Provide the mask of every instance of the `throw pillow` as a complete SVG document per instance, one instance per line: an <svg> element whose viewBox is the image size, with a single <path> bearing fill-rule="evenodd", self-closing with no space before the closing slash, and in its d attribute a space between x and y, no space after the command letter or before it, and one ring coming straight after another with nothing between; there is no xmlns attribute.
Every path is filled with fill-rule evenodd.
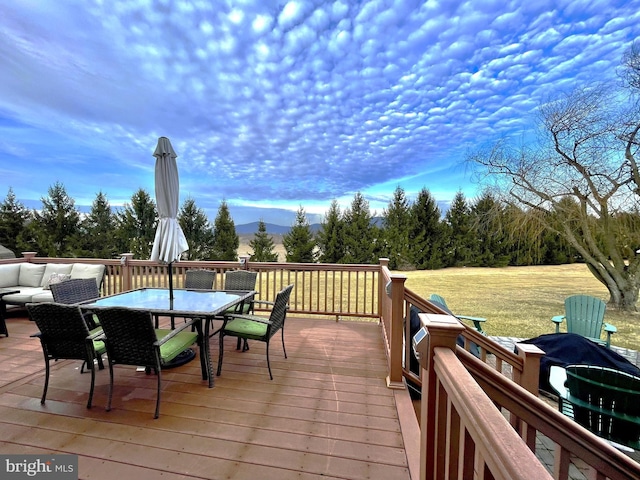
<svg viewBox="0 0 640 480"><path fill-rule="evenodd" d="M71 275L70 274L66 274L52 273L49 277L44 286L43 287L44 290L50 290L50 285L53 284L57 284L65 281L70 279Z"/></svg>

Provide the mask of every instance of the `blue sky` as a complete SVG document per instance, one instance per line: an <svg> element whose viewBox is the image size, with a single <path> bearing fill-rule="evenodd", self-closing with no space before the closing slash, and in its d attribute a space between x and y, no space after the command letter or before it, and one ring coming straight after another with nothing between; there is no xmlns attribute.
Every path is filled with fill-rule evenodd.
<svg viewBox="0 0 640 480"><path fill-rule="evenodd" d="M468 150L500 138L529 139L539 105L555 92L594 80L614 80L623 53L640 33L640 0L432 1L387 0L357 1L256 1L19 0L0 3L0 198L4 198L10 187L23 204L37 209L50 186L60 181L80 209L86 209L101 190L115 208L129 201L136 190L143 187L153 196L154 151L158 136L169 137L178 155L182 201L191 196L213 221L221 201L226 200L237 224L260 220L289 226L299 205L304 207L312 223L321 220L333 198L345 209L358 191L364 194L373 211L382 212L397 185L403 187L411 199L425 186L444 205L461 189L470 199L479 192L463 162Z"/></svg>

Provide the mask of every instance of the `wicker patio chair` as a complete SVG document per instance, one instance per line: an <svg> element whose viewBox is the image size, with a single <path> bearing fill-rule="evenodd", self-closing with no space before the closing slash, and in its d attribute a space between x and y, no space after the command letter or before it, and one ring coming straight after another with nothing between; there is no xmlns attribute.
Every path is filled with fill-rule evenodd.
<svg viewBox="0 0 640 480"><path fill-rule="evenodd" d="M226 316L224 324L219 332L219 356L217 373L218 377L221 373L224 350L224 336L231 336L236 337L239 339L248 339L266 342L266 352L268 369L271 381L273 378L269 356L269 340L279 331L281 331L283 349L285 358L287 358L286 350L284 340L284 327L290 294L295 285L289 285L278 293L274 302L255 302L272 305L272 309L268 319L254 315L244 314L230 314Z"/></svg>
<svg viewBox="0 0 640 480"><path fill-rule="evenodd" d="M82 302L99 298L100 294L96 281L92 278L79 278L67 280L50 286L54 302L65 304L76 304ZM91 311L85 311L83 314L90 330L97 328L97 318Z"/></svg>
<svg viewBox="0 0 640 480"><path fill-rule="evenodd" d="M233 270L225 273L224 282L224 291L251 291L255 290L257 278L257 272L253 272L244 270ZM254 296L242 303L223 312L217 319L224 320L225 315L234 314L254 314ZM249 349L248 341L245 338L242 346L243 352ZM239 337L237 345L237 349L241 349L241 340ZM219 332L214 330L210 337Z"/></svg>
<svg viewBox="0 0 640 480"><path fill-rule="evenodd" d="M32 336L40 339L45 361L45 382L41 400L41 404L45 403L50 374L50 360L67 359L82 360L91 373L91 383L87 408L91 408L95 382L95 369L94 360L98 360L99 365L103 369L102 356L106 350L104 343L96 338L102 335L102 331L90 333L85 320L79 307L54 303L31 303L27 305L28 315L36 324L40 331Z"/></svg>
<svg viewBox="0 0 640 480"><path fill-rule="evenodd" d="M216 278L216 272L211 270L201 269L196 269L192 270L187 270L185 274L185 289L192 289L211 290L215 288Z"/></svg>
<svg viewBox="0 0 640 480"><path fill-rule="evenodd" d="M191 270L187 270L185 274L185 279L184 288L192 290L212 290L215 288L216 276L216 272L211 270L201 269L195 269ZM175 316L170 314L171 329L175 329ZM154 315L155 324L155 328L158 328L159 324L159 315Z"/></svg>
<svg viewBox="0 0 640 480"><path fill-rule="evenodd" d="M107 362L109 366L110 377L109 396L106 410L110 412L113 393L113 366L117 364L142 366L146 367L147 374L154 370L157 376L157 391L156 406L154 418L158 418L161 392L161 369L194 343L198 343L203 374L206 367L205 350L198 333L185 330L201 320L192 319L172 330L164 329L155 329L151 313L119 307L100 309L97 313L104 332L104 339L107 351Z"/></svg>

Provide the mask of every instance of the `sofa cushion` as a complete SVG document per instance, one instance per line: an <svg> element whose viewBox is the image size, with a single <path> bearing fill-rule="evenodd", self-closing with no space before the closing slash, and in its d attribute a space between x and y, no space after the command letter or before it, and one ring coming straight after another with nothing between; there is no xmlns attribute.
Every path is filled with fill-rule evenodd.
<svg viewBox="0 0 640 480"><path fill-rule="evenodd" d="M8 264L4 265L0 265L0 287L10 287L17 286L19 281L20 268L20 264Z"/></svg>
<svg viewBox="0 0 640 480"><path fill-rule="evenodd" d="M43 275L47 265L40 265L28 263L22 263L20 266L20 272L18 282L18 286L31 287L40 287L41 285Z"/></svg>
<svg viewBox="0 0 640 480"><path fill-rule="evenodd" d="M73 264L64 264L50 263L46 265L41 284L42 287L47 288L50 278L53 273L60 274L70 274L73 266Z"/></svg>
<svg viewBox="0 0 640 480"><path fill-rule="evenodd" d="M80 278L95 278L98 287L101 287L104 275L105 270L105 266L98 264L83 264L77 263L73 265L71 272L71 279Z"/></svg>
<svg viewBox="0 0 640 480"><path fill-rule="evenodd" d="M23 304L27 303L32 302L33 297L43 293L42 287L32 287L18 286L19 293L12 294L3 296L3 301L9 304ZM46 292L51 295L51 302L53 298L50 292Z"/></svg>
<svg viewBox="0 0 640 480"><path fill-rule="evenodd" d="M53 302L53 296L50 290L46 290L44 291L40 290L40 292L36 292L32 295L31 300L32 303Z"/></svg>

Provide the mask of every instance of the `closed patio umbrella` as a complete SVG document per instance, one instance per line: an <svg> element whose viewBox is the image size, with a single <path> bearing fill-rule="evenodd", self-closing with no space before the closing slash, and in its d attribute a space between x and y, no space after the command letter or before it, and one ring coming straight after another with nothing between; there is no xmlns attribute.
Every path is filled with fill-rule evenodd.
<svg viewBox="0 0 640 480"><path fill-rule="evenodd" d="M180 259L181 254L189 248L183 232L177 220L179 197L179 179L176 159L177 155L173 149L169 139L165 137L159 137L157 146L153 155L156 157L155 172L155 184L156 200L159 219L150 260L168 264L169 274L169 280L170 300L173 301L173 289L172 262Z"/></svg>

